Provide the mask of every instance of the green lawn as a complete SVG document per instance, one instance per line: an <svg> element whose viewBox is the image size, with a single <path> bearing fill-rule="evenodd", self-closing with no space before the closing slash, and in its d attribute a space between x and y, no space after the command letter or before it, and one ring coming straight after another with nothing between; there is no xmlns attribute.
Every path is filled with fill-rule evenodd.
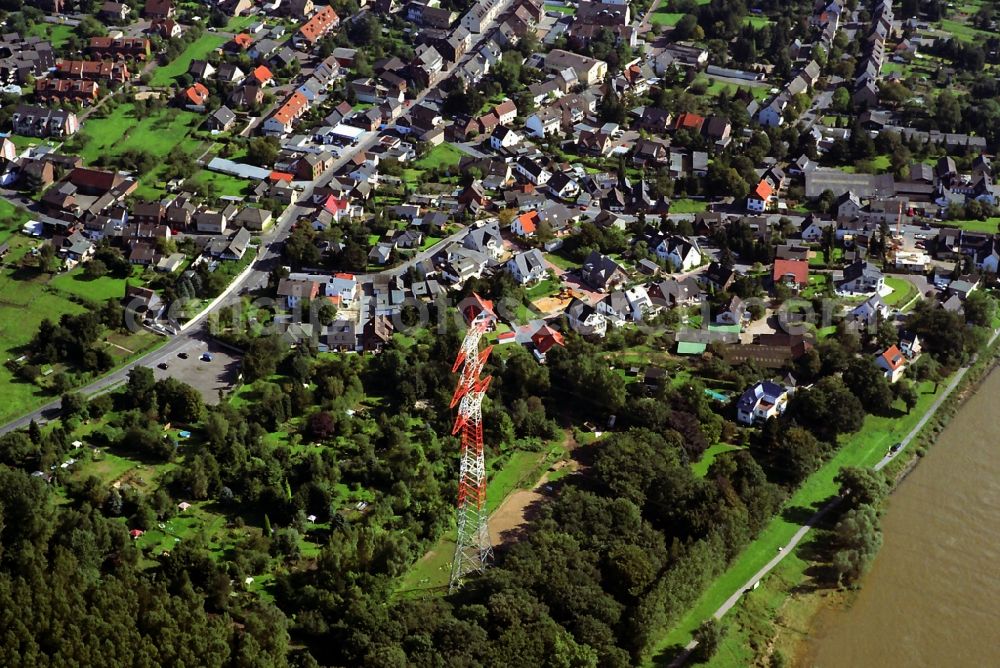
<svg viewBox="0 0 1000 668"><path fill-rule="evenodd" d="M25 210L17 207L8 200L0 198L0 244L6 241L15 233L16 233L25 222L30 219L29 213Z"/></svg>
<svg viewBox="0 0 1000 668"><path fill-rule="evenodd" d="M650 24L674 27L681 19L685 15L682 13L666 11L666 6L662 5L654 13L650 14L649 19Z"/></svg>
<svg viewBox="0 0 1000 668"><path fill-rule="evenodd" d="M68 25L54 24L44 22L33 24L29 32L29 35L46 39L50 41L54 49L59 49L67 42L73 33L73 27Z"/></svg>
<svg viewBox="0 0 1000 668"><path fill-rule="evenodd" d="M433 148L423 157L413 163L415 167L419 169L444 168L455 166L459 164L461 158L464 154L458 149L449 143L443 143Z"/></svg>
<svg viewBox="0 0 1000 668"><path fill-rule="evenodd" d="M195 113L174 108L165 108L154 114L140 120L135 117L133 104L121 104L105 118L92 118L87 120L82 131L85 143L78 153L86 162L91 163L101 156L118 155L129 149L146 151L158 158L166 156L174 146L183 143L188 135L201 121L201 117Z"/></svg>
<svg viewBox="0 0 1000 668"><path fill-rule="evenodd" d="M990 37L990 33L978 29L965 23L949 19L944 19L940 21L940 29L960 40L968 42L972 42Z"/></svg>
<svg viewBox="0 0 1000 668"><path fill-rule="evenodd" d="M61 274L52 279L49 284L62 292L79 296L97 302L103 302L109 299L118 299L124 297L127 280L106 276L95 279L89 279L83 276L83 267L76 267L72 271Z"/></svg>
<svg viewBox="0 0 1000 668"><path fill-rule="evenodd" d="M250 182L245 179L226 174L203 169L196 173L186 181L186 184L196 184L200 185L209 184L213 185L218 196L241 196L246 194Z"/></svg>
<svg viewBox="0 0 1000 668"><path fill-rule="evenodd" d="M561 287L561 281L555 278L546 278L537 284L526 290L526 294L529 300L533 301L540 298L549 296L558 292Z"/></svg>
<svg viewBox="0 0 1000 668"><path fill-rule="evenodd" d="M19 152L30 147L44 146L57 146L57 143L47 139L14 134L10 134L7 138L15 145Z"/></svg>
<svg viewBox="0 0 1000 668"><path fill-rule="evenodd" d="M167 87L174 83L174 79L186 73L192 61L205 59L208 54L223 45L227 40L217 34L207 32L189 45L177 58L165 66L156 68L150 81L151 87Z"/></svg>
<svg viewBox="0 0 1000 668"><path fill-rule="evenodd" d="M749 25L756 29L759 29L771 24L771 20L769 18L762 16L746 16L744 19L744 25Z"/></svg>
<svg viewBox="0 0 1000 668"><path fill-rule="evenodd" d="M704 477L707 473L712 464L719 455L729 452L744 449L740 446L723 443L717 443L707 449L699 461L692 463L691 467L693 472L700 477Z"/></svg>
<svg viewBox="0 0 1000 668"><path fill-rule="evenodd" d="M0 357L4 361L17 358L23 353L18 349L28 343L37 331L39 324L46 318L56 323L64 313L80 313L84 309L59 293L47 290L45 277L33 278L29 275L15 278L15 271L6 270L0 273ZM0 365L0 385L3 389L3 401L0 407L0 422L5 422L27 412L46 400L39 387L15 379L11 371L4 365Z"/></svg>
<svg viewBox="0 0 1000 668"><path fill-rule="evenodd" d="M652 665L652 659L666 648L676 645L686 645L694 629L724 603L726 599L768 562L802 525L783 516L784 510L801 509L803 516L809 516L838 491L834 478L842 467L849 466L871 467L881 459L892 444L902 439L916 424L937 396L932 381L919 384L919 402L909 415L905 414L901 402L896 403L899 414L888 417L869 415L858 432L842 439L841 448L835 456L807 479L765 528L759 537L743 550L726 571L712 583L695 604L655 646L646 663ZM942 382L940 388L946 387L948 382Z"/></svg>
<svg viewBox="0 0 1000 668"><path fill-rule="evenodd" d="M575 7L573 7L561 4L545 3L544 8L545 11L552 11L557 12L568 15L573 15L576 11Z"/></svg>
<svg viewBox="0 0 1000 668"><path fill-rule="evenodd" d="M814 255L808 259L810 266L823 266L826 264L824 260L824 255L821 250L816 250ZM843 249L838 247L833 249L832 258L832 264L837 264L843 255Z"/></svg>
<svg viewBox="0 0 1000 668"><path fill-rule="evenodd" d="M578 268L580 265L572 260L556 253L545 253L544 256L550 263L563 270L570 270Z"/></svg>
<svg viewBox="0 0 1000 668"><path fill-rule="evenodd" d="M670 205L670 213L683 214L698 213L706 211L707 207L707 202L683 198L681 199L673 200Z"/></svg>
<svg viewBox="0 0 1000 668"><path fill-rule="evenodd" d="M951 227L958 227L964 230L968 231L996 233L1000 227L1000 217L992 217L985 220L949 220L944 222L944 225Z"/></svg>
<svg viewBox="0 0 1000 668"><path fill-rule="evenodd" d="M884 303L889 306L902 306L911 300L916 294L916 289L913 284L905 279L891 276L885 278L885 284L892 288L893 292L883 298Z"/></svg>
<svg viewBox="0 0 1000 668"><path fill-rule="evenodd" d="M197 152L198 144L188 136L200 125L203 117L192 112L173 108L165 108L140 120L135 117L133 104L121 104L105 118L92 118L87 120L82 131L83 147L77 152L89 165L102 156L117 156L128 150L142 150L162 161L175 146L181 145L189 152ZM136 192L136 196L147 199L155 199L163 195L163 191L155 186L161 181L159 166L140 177L140 187Z"/></svg>

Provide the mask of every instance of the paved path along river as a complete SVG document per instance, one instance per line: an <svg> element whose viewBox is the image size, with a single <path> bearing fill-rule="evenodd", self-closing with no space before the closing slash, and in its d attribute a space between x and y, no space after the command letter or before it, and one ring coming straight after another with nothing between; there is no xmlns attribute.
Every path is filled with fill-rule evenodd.
<svg viewBox="0 0 1000 668"><path fill-rule="evenodd" d="M815 619L809 634L811 641L795 664L803 667L836 668L843 666L917 667L975 667L1000 665L1000 634L996 631L1000 617L1000 580L997 576L1000 553L1000 458L996 447L1000 439L1000 423L995 419L1000 391L1000 371L994 371L971 398L965 403L916 469L908 475L891 497L883 521L884 543L854 603L847 610L826 610Z"/></svg>

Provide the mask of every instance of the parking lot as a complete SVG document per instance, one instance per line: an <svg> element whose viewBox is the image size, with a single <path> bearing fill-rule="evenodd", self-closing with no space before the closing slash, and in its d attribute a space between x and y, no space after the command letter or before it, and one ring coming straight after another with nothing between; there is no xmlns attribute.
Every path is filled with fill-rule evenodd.
<svg viewBox="0 0 1000 668"><path fill-rule="evenodd" d="M227 391L232 388L240 372L241 359L238 354L224 348L214 342L193 338L180 350L164 354L153 362L153 372L156 379L171 377L184 382L198 390L207 404L219 404L219 390ZM201 358L206 352L212 356L211 362Z"/></svg>

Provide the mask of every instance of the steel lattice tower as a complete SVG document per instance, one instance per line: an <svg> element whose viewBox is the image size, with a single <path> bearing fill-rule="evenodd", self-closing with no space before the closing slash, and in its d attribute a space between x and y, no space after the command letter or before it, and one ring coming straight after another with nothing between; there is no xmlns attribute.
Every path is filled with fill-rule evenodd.
<svg viewBox="0 0 1000 668"><path fill-rule="evenodd" d="M489 376L481 378L481 373L493 347L479 351L479 341L490 325L490 319L469 310L470 325L452 371L462 370L450 407L459 406L452 434L461 434L461 451L457 506L457 533L456 548L451 570L449 592L461 586L464 576L482 572L492 558L492 548L487 523L486 496L487 484L484 453L481 403L491 380Z"/></svg>

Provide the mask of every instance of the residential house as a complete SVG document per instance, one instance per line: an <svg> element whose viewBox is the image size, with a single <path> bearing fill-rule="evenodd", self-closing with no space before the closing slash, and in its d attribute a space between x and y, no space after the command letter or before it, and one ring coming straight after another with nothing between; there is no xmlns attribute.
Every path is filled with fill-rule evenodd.
<svg viewBox="0 0 1000 668"><path fill-rule="evenodd" d="M687 271L701 264L702 256L697 242L692 239L676 235L667 235L655 246L655 252L659 258L669 263L673 271Z"/></svg>
<svg viewBox="0 0 1000 668"><path fill-rule="evenodd" d="M591 86L603 81L607 73L607 65L605 61L592 58L561 49L552 49L545 57L543 67L546 72L558 72L566 68L571 68L577 76L578 80L587 86Z"/></svg>
<svg viewBox="0 0 1000 668"><path fill-rule="evenodd" d="M881 271L875 265L861 260L857 260L843 269L843 279L835 284L839 293L880 293L884 286L884 277Z"/></svg>
<svg viewBox="0 0 1000 668"><path fill-rule="evenodd" d="M906 364L906 358L896 345L893 345L888 348L876 356L875 362L879 369L881 369L889 383L895 383L901 378L904 372Z"/></svg>
<svg viewBox="0 0 1000 668"><path fill-rule="evenodd" d="M71 111L22 104L17 106L11 116L11 122L15 133L22 135L37 137L54 137L58 138L75 134L79 128L79 124L76 114Z"/></svg>
<svg viewBox="0 0 1000 668"><path fill-rule="evenodd" d="M146 0L143 13L144 17L151 20L162 19L167 19L174 18L176 14L176 9L172 0Z"/></svg>
<svg viewBox="0 0 1000 668"><path fill-rule="evenodd" d="M211 131L225 132L230 130L234 126L236 119L236 114L226 106L222 106L206 118L205 124L206 128Z"/></svg>
<svg viewBox="0 0 1000 668"><path fill-rule="evenodd" d="M737 325L742 325L743 321L746 316L746 306L742 299L736 296L732 296L728 303L724 305L721 311L716 317L716 322L720 324Z"/></svg>
<svg viewBox="0 0 1000 668"><path fill-rule="evenodd" d="M535 354L539 361L544 362L547 352L556 346L565 346L562 334L547 324L543 324L531 337L531 341L534 347Z"/></svg>
<svg viewBox="0 0 1000 668"><path fill-rule="evenodd" d="M304 23L295 34L292 41L298 48L310 48L319 40L340 24L340 19L331 6L325 5Z"/></svg>
<svg viewBox="0 0 1000 668"><path fill-rule="evenodd" d="M741 423L747 425L764 422L768 419L782 415L787 408L790 392L788 388L769 380L759 382L744 392L737 403L737 420Z"/></svg>
<svg viewBox="0 0 1000 668"><path fill-rule="evenodd" d="M526 285L537 283L546 277L547 264L543 255L537 248L515 254L505 265L506 269L519 284Z"/></svg>
<svg viewBox="0 0 1000 668"><path fill-rule="evenodd" d="M899 333L900 344L899 342L899 348L908 359L913 360L921 354L922 350L922 344L917 334L908 330L904 330Z"/></svg>
<svg viewBox="0 0 1000 668"><path fill-rule="evenodd" d="M701 279L708 285L719 291L725 291L729 289L737 277L735 271L731 268L725 267L717 262L712 261L707 270L701 274Z"/></svg>
<svg viewBox="0 0 1000 668"><path fill-rule="evenodd" d="M316 299L319 292L319 286L318 282L310 280L293 280L289 278L282 278L279 282L277 290L277 295L284 298L286 307L290 309L295 309L303 300L311 302Z"/></svg>
<svg viewBox="0 0 1000 668"><path fill-rule="evenodd" d="M96 81L82 80L71 80L47 78L35 80L35 99L42 104L65 103L71 103L88 106L96 102L98 95L98 85Z"/></svg>
<svg viewBox="0 0 1000 668"><path fill-rule="evenodd" d="M497 224L492 224L469 230L463 239L462 246L471 250L481 253L494 260L498 260L502 257L504 252L503 243L499 228Z"/></svg>
<svg viewBox="0 0 1000 668"><path fill-rule="evenodd" d="M309 109L309 102L300 92L295 91L285 101L263 124L263 131L267 134L278 135L291 133L293 127L293 123Z"/></svg>
<svg viewBox="0 0 1000 668"><path fill-rule="evenodd" d="M772 272L772 279L775 286L783 285L797 292L798 291L808 286L809 280L809 265L808 261L799 259L775 259Z"/></svg>
<svg viewBox="0 0 1000 668"><path fill-rule="evenodd" d="M566 308L565 313L569 327L574 331L585 337L604 337L607 329L607 319L592 306L574 297Z"/></svg>
<svg viewBox="0 0 1000 668"><path fill-rule="evenodd" d="M513 147L520 143L522 139L518 133L511 128L501 125L495 129L490 138L490 147L497 151Z"/></svg>
<svg viewBox="0 0 1000 668"><path fill-rule="evenodd" d="M511 229L514 234L519 236L529 238L535 236L540 219L537 211L531 210L518 215L512 222Z"/></svg>
<svg viewBox="0 0 1000 668"><path fill-rule="evenodd" d="M584 262L580 271L583 282L599 292L607 292L625 283L628 277L623 268L611 258L595 250L588 257Z"/></svg>
<svg viewBox="0 0 1000 668"><path fill-rule="evenodd" d="M887 317L890 309L882 300L881 296L876 293L872 295L863 302L852 309L846 314L845 318L849 323L853 323L858 329L868 329L876 327L879 321Z"/></svg>
<svg viewBox="0 0 1000 668"><path fill-rule="evenodd" d="M544 167L536 160L523 155L517 162L515 166L515 170L531 183L536 186L541 186L546 184L552 176L551 172Z"/></svg>

